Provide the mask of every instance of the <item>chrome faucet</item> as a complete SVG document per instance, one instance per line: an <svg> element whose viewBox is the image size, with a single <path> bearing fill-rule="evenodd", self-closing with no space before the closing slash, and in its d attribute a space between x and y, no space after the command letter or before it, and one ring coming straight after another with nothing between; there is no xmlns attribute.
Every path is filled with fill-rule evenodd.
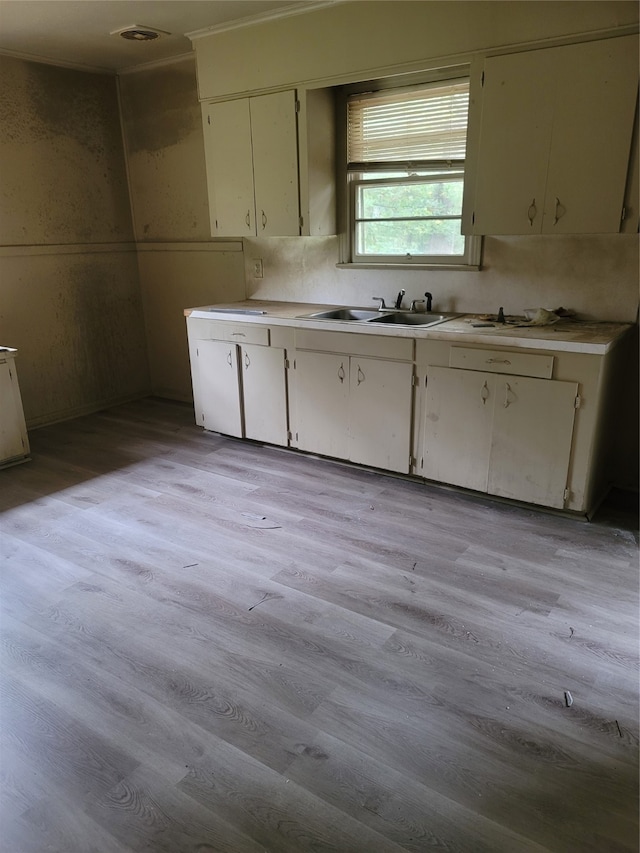
<svg viewBox="0 0 640 853"><path fill-rule="evenodd" d="M426 312L431 312L432 308L432 300L433 298L431 293L429 292L425 292L426 304Z"/></svg>
<svg viewBox="0 0 640 853"><path fill-rule="evenodd" d="M372 299L377 300L379 300L379 305L377 310L382 311L386 309L385 299L383 297L373 296Z"/></svg>
<svg viewBox="0 0 640 853"><path fill-rule="evenodd" d="M419 299L415 299L411 301L411 306L410 308L411 312L418 312L416 307L418 304L422 304L426 301L424 300Z"/></svg>
<svg viewBox="0 0 640 853"><path fill-rule="evenodd" d="M400 310L402 306L402 300L406 292L405 289L401 289L398 294L395 303L395 308L396 310Z"/></svg>

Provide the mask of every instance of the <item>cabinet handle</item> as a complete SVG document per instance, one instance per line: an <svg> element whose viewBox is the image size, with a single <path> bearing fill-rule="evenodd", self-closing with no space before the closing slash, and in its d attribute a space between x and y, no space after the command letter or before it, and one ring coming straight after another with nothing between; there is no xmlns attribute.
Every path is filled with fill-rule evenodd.
<svg viewBox="0 0 640 853"><path fill-rule="evenodd" d="M505 391L504 408L507 408L510 404L509 395L511 391L511 386L507 383L505 383Z"/></svg>
<svg viewBox="0 0 640 853"><path fill-rule="evenodd" d="M248 369L250 365L250 360L249 356L247 352L245 352L245 369Z"/></svg>
<svg viewBox="0 0 640 853"><path fill-rule="evenodd" d="M245 219L246 224L249 229L250 227L250 210L248 210Z"/></svg>
<svg viewBox="0 0 640 853"><path fill-rule="evenodd" d="M366 378L364 374L359 365L358 364L357 371L357 385L359 386L365 379Z"/></svg>
<svg viewBox="0 0 640 853"><path fill-rule="evenodd" d="M230 350L227 356L227 362L231 368L232 366L232 355Z"/></svg>
<svg viewBox="0 0 640 853"><path fill-rule="evenodd" d="M233 331L232 336L246 337L245 333L239 332L234 332Z"/></svg>
<svg viewBox="0 0 640 853"><path fill-rule="evenodd" d="M485 363L488 364L503 364L510 365L511 363L508 359L492 358L488 358Z"/></svg>
<svg viewBox="0 0 640 853"><path fill-rule="evenodd" d="M531 228L533 226L533 222L537 215L537 209L535 199L534 197L528 209L527 216L529 220Z"/></svg>
<svg viewBox="0 0 640 853"><path fill-rule="evenodd" d="M561 203L559 198L556 196L555 203L555 211L553 223L555 226L563 215L567 211Z"/></svg>
<svg viewBox="0 0 640 853"><path fill-rule="evenodd" d="M262 226L263 230L265 229L267 222L267 218L265 213L263 209L261 212Z"/></svg>
<svg viewBox="0 0 640 853"><path fill-rule="evenodd" d="M487 381L485 381L482 387L481 392L481 398L484 406L485 405L486 405L487 400L489 397L489 391L487 383Z"/></svg>
<svg viewBox="0 0 640 853"><path fill-rule="evenodd" d="M338 377L341 383L343 383L345 378L345 373L344 368L342 362L338 371Z"/></svg>

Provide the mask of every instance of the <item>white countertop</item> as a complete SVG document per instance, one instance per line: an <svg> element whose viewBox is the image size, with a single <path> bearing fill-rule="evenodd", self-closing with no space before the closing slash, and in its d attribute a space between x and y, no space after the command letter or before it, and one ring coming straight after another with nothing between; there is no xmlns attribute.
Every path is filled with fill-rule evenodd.
<svg viewBox="0 0 640 853"><path fill-rule="evenodd" d="M356 333L423 339L444 340L459 343L479 343L487 345L501 345L517 348L538 349L599 354L606 354L631 328L630 324L606 322L600 323L575 320L562 320L552 325L523 327L497 324L491 327L475 328L472 323L482 322L477 315L466 314L430 327L391 325L349 321L313 319L302 316L345 306L319 304L251 300L185 309L184 314L195 318L300 327Z"/></svg>

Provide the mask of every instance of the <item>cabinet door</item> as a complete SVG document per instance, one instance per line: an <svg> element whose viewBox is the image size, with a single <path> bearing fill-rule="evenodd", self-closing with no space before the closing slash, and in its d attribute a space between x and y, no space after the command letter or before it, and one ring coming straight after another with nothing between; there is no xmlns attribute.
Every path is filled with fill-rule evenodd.
<svg viewBox="0 0 640 853"><path fill-rule="evenodd" d="M638 75L638 50L637 35L486 58L485 63L475 188L464 203L472 207L471 234L598 233L619 232L637 97Z"/></svg>
<svg viewBox="0 0 640 853"><path fill-rule="evenodd" d="M203 105L205 154L209 192L211 231L213 236L247 236L256 234L250 115L248 98Z"/></svg>
<svg viewBox="0 0 640 853"><path fill-rule="evenodd" d="M296 434L298 447L303 450L342 459L348 459L348 412L349 356L312 352L298 351L295 360L295 386L296 398L295 413L296 421L292 428Z"/></svg>
<svg viewBox="0 0 640 853"><path fill-rule="evenodd" d="M638 36L627 36L554 49L557 87L542 233L597 233L618 232L620 228L638 88Z"/></svg>
<svg viewBox="0 0 640 853"><path fill-rule="evenodd" d="M349 443L349 460L383 469L407 473L409 468L412 403L412 364L351 356L350 363L349 413L348 431Z"/></svg>
<svg viewBox="0 0 640 853"><path fill-rule="evenodd" d="M575 412L575 401L578 388L577 383L500 375L496 379L496 388L488 483L488 493L560 509L564 506L564 494L567 483Z"/></svg>
<svg viewBox="0 0 640 853"><path fill-rule="evenodd" d="M199 340L196 345L197 383L198 391L197 400L200 411L196 411L196 422L206 429L242 438L243 433L240 385L238 370L238 347L234 344L212 340Z"/></svg>
<svg viewBox="0 0 640 853"><path fill-rule="evenodd" d="M426 478L481 491L487 491L495 385L495 375L478 372L440 367L429 367L427 379L423 455L423 474Z"/></svg>
<svg viewBox="0 0 640 853"><path fill-rule="evenodd" d="M241 351L245 429L245 437L278 445L287 445L287 407L285 361L285 352L282 348L243 345Z"/></svg>
<svg viewBox="0 0 640 853"><path fill-rule="evenodd" d="M472 234L513 234L540 233L543 213L554 104L555 72L553 64L544 55L550 51L542 50L487 58L485 62L476 185L473 206Z"/></svg>
<svg viewBox="0 0 640 853"><path fill-rule="evenodd" d="M16 461L29 454L29 446L21 398L15 368L13 359L0 361L0 465Z"/></svg>
<svg viewBox="0 0 640 853"><path fill-rule="evenodd" d="M250 98L250 106L256 210L256 227L258 236L296 236L300 234L298 178L298 155L296 125L295 92L288 91Z"/></svg>

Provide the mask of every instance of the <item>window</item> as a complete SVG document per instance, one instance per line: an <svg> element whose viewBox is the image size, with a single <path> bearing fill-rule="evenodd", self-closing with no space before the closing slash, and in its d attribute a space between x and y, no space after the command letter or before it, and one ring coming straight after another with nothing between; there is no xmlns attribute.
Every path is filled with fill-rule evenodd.
<svg viewBox="0 0 640 853"><path fill-rule="evenodd" d="M461 235L461 225L469 95L469 81L467 77L417 86L355 94L347 97L347 167L350 262L367 264L423 264L448 266L475 265L479 263L479 239Z"/></svg>

